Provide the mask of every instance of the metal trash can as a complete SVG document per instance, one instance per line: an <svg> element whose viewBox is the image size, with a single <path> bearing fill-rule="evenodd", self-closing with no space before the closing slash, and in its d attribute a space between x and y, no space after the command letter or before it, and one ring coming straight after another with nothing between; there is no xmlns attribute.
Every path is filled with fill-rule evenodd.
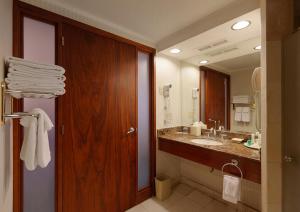
<svg viewBox="0 0 300 212"><path fill-rule="evenodd" d="M171 179L168 177L164 176L160 176L155 178L156 195L157 199L158 199L162 201L168 198L170 195L172 191L172 186Z"/></svg>

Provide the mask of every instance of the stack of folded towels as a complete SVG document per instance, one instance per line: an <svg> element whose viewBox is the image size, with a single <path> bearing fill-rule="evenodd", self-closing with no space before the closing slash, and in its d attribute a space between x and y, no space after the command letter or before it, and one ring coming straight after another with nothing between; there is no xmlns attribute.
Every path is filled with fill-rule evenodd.
<svg viewBox="0 0 300 212"><path fill-rule="evenodd" d="M5 79L8 89L13 90L19 90L25 92L21 95L17 93L11 94L16 98L26 97L29 98L51 98L65 93L65 82L66 78L64 75L65 69L61 67L56 65L42 64L29 61L20 58L12 57L8 57L5 61L6 65L8 68L7 78Z"/></svg>

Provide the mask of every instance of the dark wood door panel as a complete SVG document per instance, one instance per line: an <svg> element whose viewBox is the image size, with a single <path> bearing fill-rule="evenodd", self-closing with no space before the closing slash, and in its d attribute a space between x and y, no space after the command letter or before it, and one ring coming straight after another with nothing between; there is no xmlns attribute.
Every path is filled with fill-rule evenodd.
<svg viewBox="0 0 300 212"><path fill-rule="evenodd" d="M200 70L205 72L205 120L208 128L214 127L214 123L209 121L209 119L220 121L220 124L227 127L229 130L230 116L230 109L229 111L230 105L230 76L225 74L206 67L200 67Z"/></svg>
<svg viewBox="0 0 300 212"><path fill-rule="evenodd" d="M135 204L136 196L136 185L137 181L136 176L136 168L137 160L136 153L137 139L136 132L128 135L129 127L137 128L136 118L137 115L136 110L136 50L134 46L122 43L117 43L117 69L119 70L118 74L119 98L117 99L119 108L119 113L116 121L119 122L122 134L122 139L120 139L120 143L117 154L118 158L118 171L117 175L119 179L118 186L120 189L118 193L118 198L120 201L122 211L129 208Z"/></svg>
<svg viewBox="0 0 300 212"><path fill-rule="evenodd" d="M131 125L135 126L135 48L129 45L120 43L115 41L69 25L63 25L63 34L66 40L63 49L63 64L66 69L66 88L67 92L63 97L63 122L65 131L62 143L63 170L62 179L62 199L64 212L88 211L93 212L112 211L122 211L133 204L135 188L133 184L135 173L135 134L127 136L127 130Z"/></svg>

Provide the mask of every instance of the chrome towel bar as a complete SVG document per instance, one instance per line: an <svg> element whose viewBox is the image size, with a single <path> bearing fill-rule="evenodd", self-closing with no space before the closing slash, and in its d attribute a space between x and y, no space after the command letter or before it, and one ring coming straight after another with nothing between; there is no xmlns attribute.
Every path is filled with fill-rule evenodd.
<svg viewBox="0 0 300 212"><path fill-rule="evenodd" d="M5 82L1 82L0 101L0 126L4 124L6 118L19 118L26 117L26 116L38 118L40 116L37 114L32 114L25 112L16 112L9 114L5 114L5 97L7 94L10 95L11 103L12 105L13 98L11 95L11 94L15 94L17 93L21 95L24 94L41 94L48 95L50 94L56 97L56 95L52 93L36 92L30 92L18 90L14 90L6 89L6 84Z"/></svg>

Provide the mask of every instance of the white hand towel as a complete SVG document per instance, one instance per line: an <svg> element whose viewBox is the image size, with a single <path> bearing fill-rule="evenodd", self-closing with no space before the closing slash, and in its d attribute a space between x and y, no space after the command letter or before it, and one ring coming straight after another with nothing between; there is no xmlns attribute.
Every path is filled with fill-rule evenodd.
<svg viewBox="0 0 300 212"><path fill-rule="evenodd" d="M37 163L36 158L36 154L37 134L37 118L28 116L27 118L27 116L20 119L20 123L24 128L24 137L20 155L20 157L24 162L25 166L28 170L32 170L36 169Z"/></svg>
<svg viewBox="0 0 300 212"><path fill-rule="evenodd" d="M237 204L238 201L240 201L241 191L241 182L240 178L232 176L226 175L224 175L223 178L223 199L232 203Z"/></svg>
<svg viewBox="0 0 300 212"><path fill-rule="evenodd" d="M235 121L240 122L242 119L242 107L236 107L235 110L235 116L234 117Z"/></svg>
<svg viewBox="0 0 300 212"><path fill-rule="evenodd" d="M38 119L30 116L21 118L20 122L23 127L24 125L25 129L24 139L21 151L20 158L24 161L25 165L28 170L35 170L38 164L42 168L47 166L51 160L51 156L47 131L52 130L53 125L49 117L43 110L37 108L30 111L30 113L39 115Z"/></svg>
<svg viewBox="0 0 300 212"><path fill-rule="evenodd" d="M51 155L50 151L48 135L48 131L52 129L53 128L53 124L48 116L42 109L37 108L32 110L33 115L34 114L38 114L39 116L37 123L37 156L37 162L40 167L43 168L47 166L51 160Z"/></svg>
<svg viewBox="0 0 300 212"><path fill-rule="evenodd" d="M242 110L242 121L245 122L250 122L250 113L251 115L250 111L250 107L243 107Z"/></svg>

